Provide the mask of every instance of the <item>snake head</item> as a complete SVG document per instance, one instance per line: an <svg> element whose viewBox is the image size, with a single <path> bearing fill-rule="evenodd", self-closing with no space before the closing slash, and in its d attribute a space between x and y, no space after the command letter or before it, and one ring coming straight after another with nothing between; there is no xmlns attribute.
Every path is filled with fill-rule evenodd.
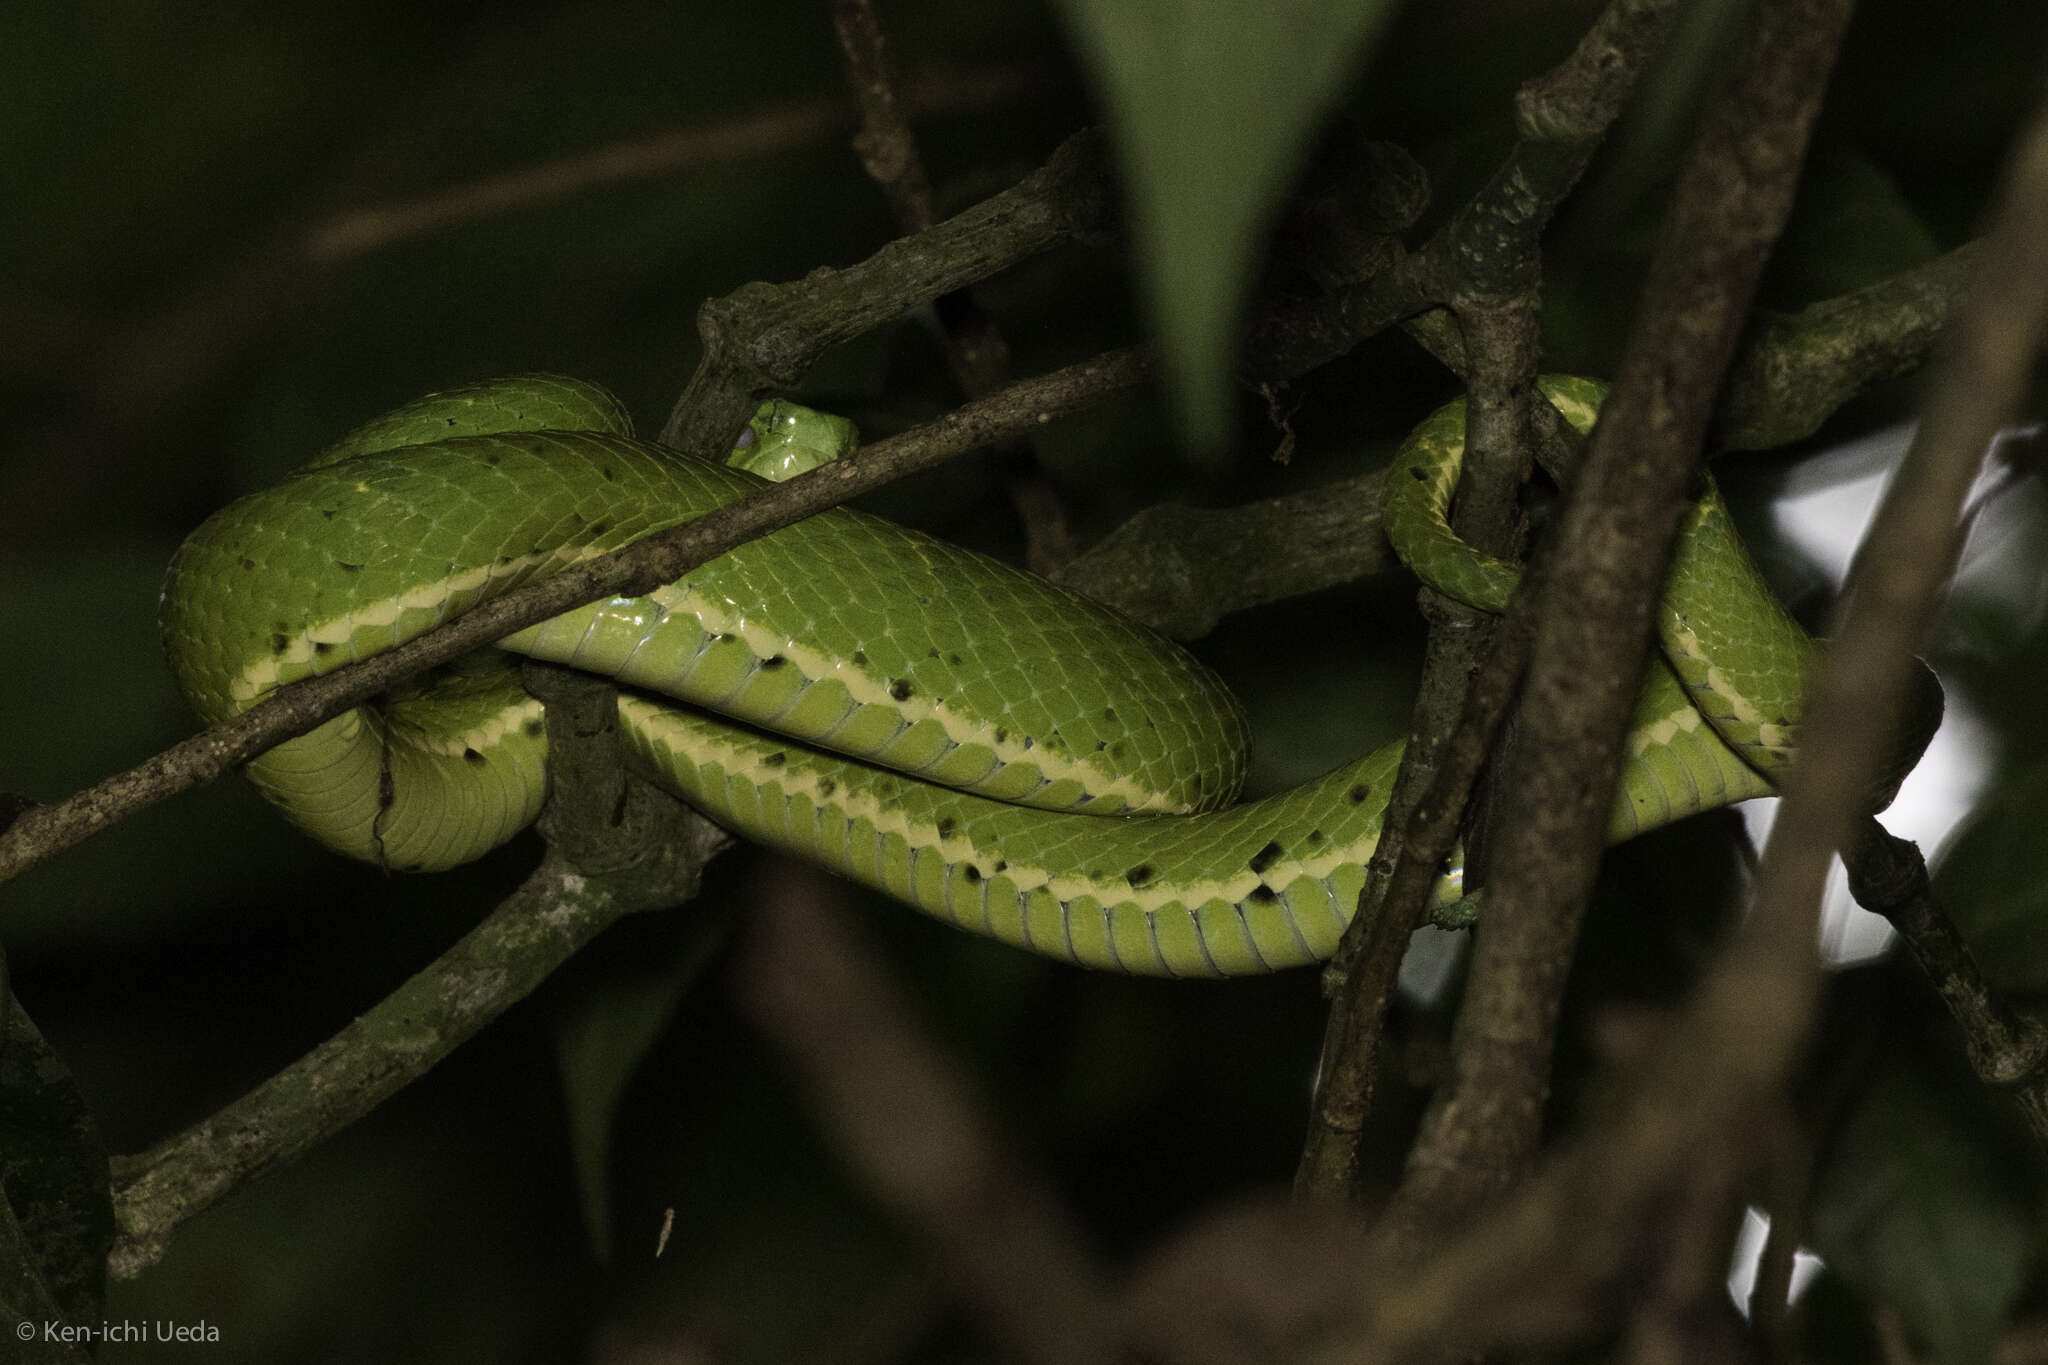
<svg viewBox="0 0 2048 1365"><path fill-rule="evenodd" d="M858 432L851 421L782 399L763 401L737 440L725 463L776 483L852 454L858 446Z"/></svg>

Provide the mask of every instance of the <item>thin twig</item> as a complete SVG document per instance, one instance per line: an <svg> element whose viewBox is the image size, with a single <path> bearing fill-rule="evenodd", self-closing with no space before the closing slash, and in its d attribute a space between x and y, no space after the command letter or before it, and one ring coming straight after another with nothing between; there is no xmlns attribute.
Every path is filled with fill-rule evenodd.
<svg viewBox="0 0 2048 1365"><path fill-rule="evenodd" d="M934 222L929 178L896 92L896 77L873 0L833 0L833 19L861 125L853 143L867 171L888 196L900 227L907 233L923 232ZM962 395L971 399L992 392L1008 379L1009 346L1002 333L965 288L936 298L932 310L943 332L949 367ZM1009 442L1003 452L1010 469L1004 482L1026 536L1026 567L1045 575L1074 556L1076 546L1056 491L1038 468L1028 441Z"/></svg>
<svg viewBox="0 0 2048 1365"><path fill-rule="evenodd" d="M702 126L686 127L584 150L565 157L513 169L412 200L355 208L321 223L305 233L306 255L317 265L337 265L396 244L608 186L673 175L681 171L768 154L825 137L848 126L847 112L840 101L823 99L775 107ZM1024 70L996 70L924 73L904 85L902 111L906 117L980 109L1012 100L1030 88L1034 78Z"/></svg>
<svg viewBox="0 0 2048 1365"><path fill-rule="evenodd" d="M1303 1198L1339 1201L1351 1194L1358 1137L1369 1114L1387 1013L1410 936L1426 915L1430 889L1455 839L1485 748L1498 726L1527 649L1527 628L1503 626L1486 614L1425 589L1420 598L1432 626L1410 739L1356 915L1324 977L1332 1008L1325 1031L1324 1060L1295 1184ZM1474 300L1465 308L1474 385L1468 407L1466 468L1454 527L1464 539L1502 558L1518 558L1521 538L1515 520L1515 495L1529 471L1528 414L1537 357L1535 303L1525 284L1522 298L1492 306ZM1469 683L1489 666L1495 675L1475 699ZM1515 670L1501 677L1498 667L1508 662Z"/></svg>
<svg viewBox="0 0 2048 1365"><path fill-rule="evenodd" d="M933 224L930 184L898 97L896 75L872 0L832 0L832 17L860 125L852 142L869 176L886 192L899 225L908 233L921 232Z"/></svg>

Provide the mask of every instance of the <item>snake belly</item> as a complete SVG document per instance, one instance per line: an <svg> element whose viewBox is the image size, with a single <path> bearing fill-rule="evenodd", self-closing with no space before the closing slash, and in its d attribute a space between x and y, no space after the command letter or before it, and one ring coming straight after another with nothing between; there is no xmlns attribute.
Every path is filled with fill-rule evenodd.
<svg viewBox="0 0 2048 1365"><path fill-rule="evenodd" d="M645 596L601 601L518 633L460 666L346 713L250 762L249 775L288 818L331 848L393 868L431 871L475 858L530 823L547 791L541 707L519 688L515 655L596 671L619 680L622 733L647 776L733 831L813 860L961 927L1084 966L1155 975L1231 977L1326 959L1354 911L1402 749L1398 742L1288 792L1233 806L1246 763L1243 713L1220 682L1178 648L1109 611L997 562L861 513L838 508L748 544ZM182 545L165 579L162 628L180 684L209 723L245 709L279 686L388 649L489 598L744 496L762 481L633 439L619 404L595 386L541 375L434 394L356 431L281 484L237 500ZM1756 765L1789 746L1808 645L1762 589L1710 492L1694 510L1665 611L1665 662L1647 669L1610 831L1616 839L1771 788ZM1499 609L1514 573L1439 541L1463 443L1461 402L1421 424L1397 456L1387 523L1427 578L1486 578L1475 604ZM1546 380L1546 391L1575 426L1590 427L1600 392L1586 381Z"/></svg>

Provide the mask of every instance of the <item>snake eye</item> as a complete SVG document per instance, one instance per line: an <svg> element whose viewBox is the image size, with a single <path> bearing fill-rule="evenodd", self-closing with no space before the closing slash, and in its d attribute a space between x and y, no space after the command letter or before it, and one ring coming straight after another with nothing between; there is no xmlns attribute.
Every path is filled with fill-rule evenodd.
<svg viewBox="0 0 2048 1365"><path fill-rule="evenodd" d="M734 450L745 450L751 448L756 442L756 432L750 424L739 435L734 444Z"/></svg>

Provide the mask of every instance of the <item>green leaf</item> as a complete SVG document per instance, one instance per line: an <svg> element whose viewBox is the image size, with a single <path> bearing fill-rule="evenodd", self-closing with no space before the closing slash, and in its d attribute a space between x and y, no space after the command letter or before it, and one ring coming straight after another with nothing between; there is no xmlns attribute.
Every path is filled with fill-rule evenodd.
<svg viewBox="0 0 2048 1365"><path fill-rule="evenodd" d="M1308 144L1349 74L1396 7L1397 0L1062 0L1062 11L1112 111L1145 293L1167 364L1174 418L1182 439L1200 451L1220 446L1231 412L1229 380L1234 334L1263 233Z"/></svg>
<svg viewBox="0 0 2048 1365"><path fill-rule="evenodd" d="M1989 1360L1993 1344L2021 1288L2032 1256L2032 1216L2022 1176L2025 1160L2013 1160L1988 1094L1958 1066L1937 1067L1922 1050L1893 1048L1844 1124L1818 1175L1812 1218L1814 1247L1867 1304L1885 1304L1898 1314L1923 1358L1956 1365Z"/></svg>
<svg viewBox="0 0 2048 1365"><path fill-rule="evenodd" d="M600 1260L609 1259L613 1235L609 1180L612 1124L627 1087L644 1056L665 1033L686 993L697 981L721 935L706 933L689 937L675 954L655 953L635 962L611 962L599 981L576 981L556 992L552 1033L562 1084L579 1199L594 1252Z"/></svg>
<svg viewBox="0 0 2048 1365"><path fill-rule="evenodd" d="M1856 289L1932 260L1941 246L1896 182L1877 162L1850 152L1816 168L1801 193L1776 254L1784 262L1780 273L1791 278L1800 299L1828 297Z"/></svg>

